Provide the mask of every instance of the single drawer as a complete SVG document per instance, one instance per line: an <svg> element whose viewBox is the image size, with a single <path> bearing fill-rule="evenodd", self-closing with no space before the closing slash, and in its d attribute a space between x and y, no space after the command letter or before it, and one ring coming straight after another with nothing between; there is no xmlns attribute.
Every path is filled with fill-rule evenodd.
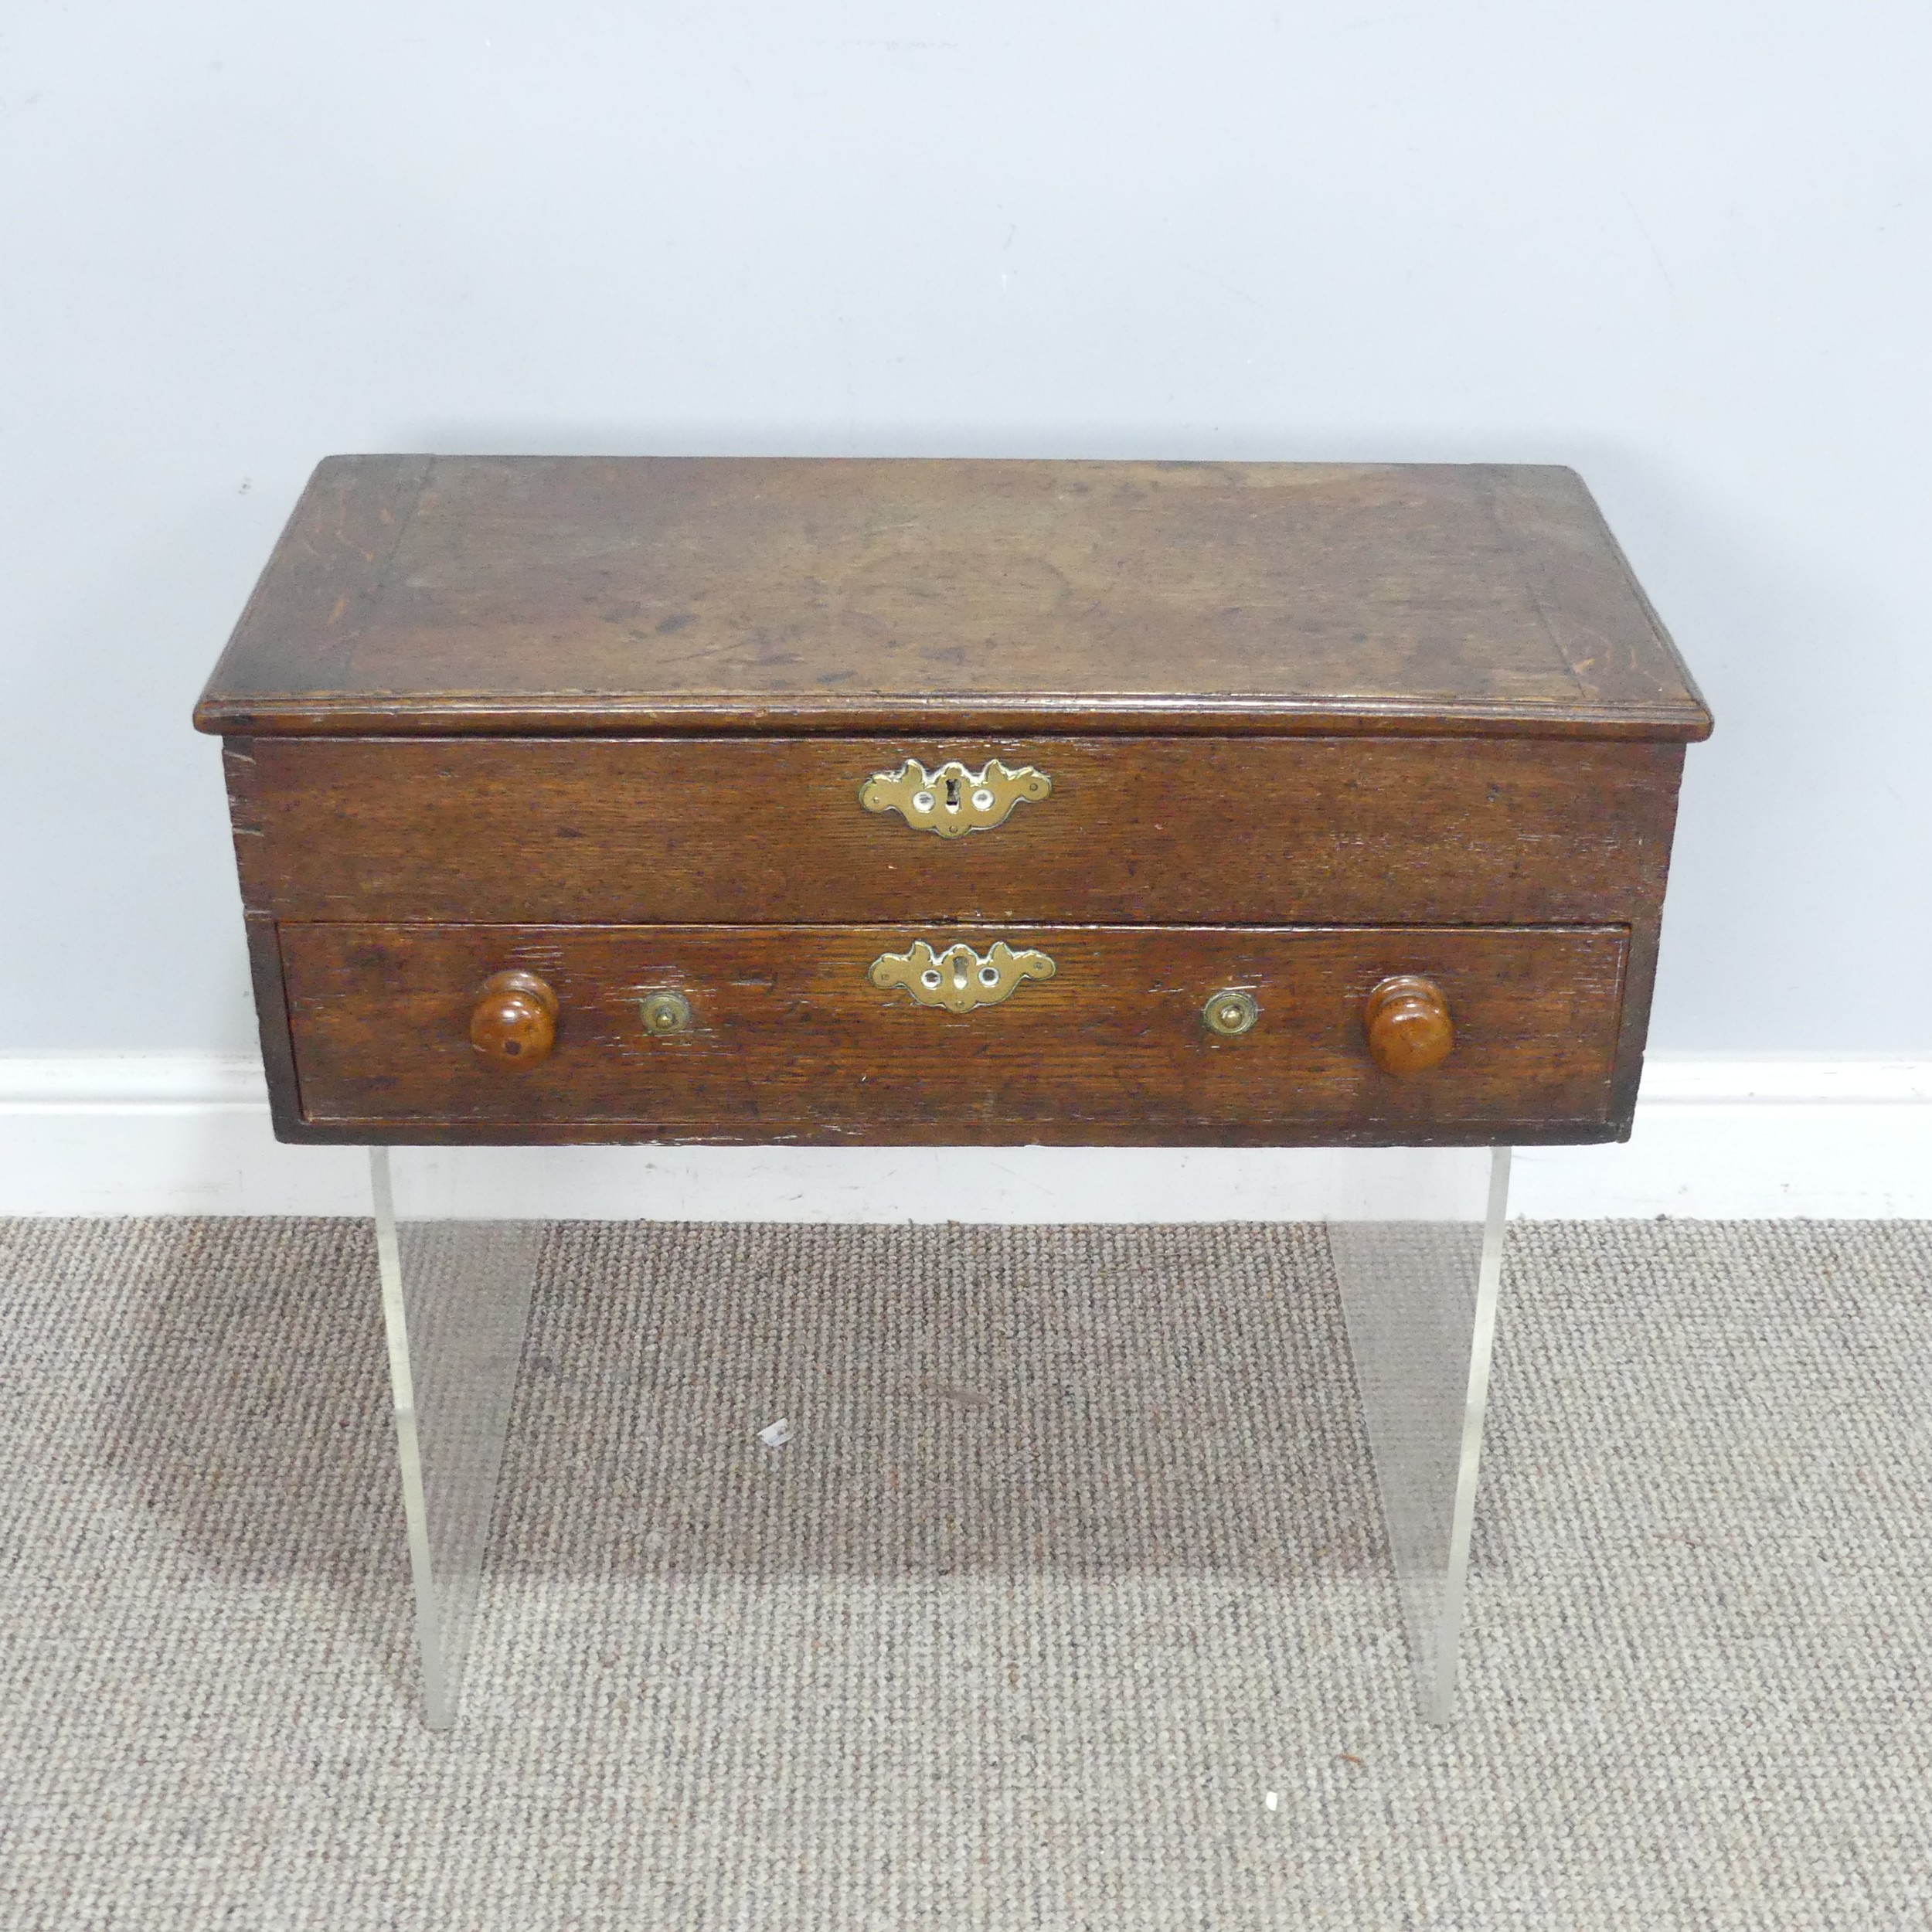
<svg viewBox="0 0 1932 1932"><path fill-rule="evenodd" d="M490 1140L1264 1145L1607 1139L1629 937L1621 927L1512 929L1020 926L583 927L285 924L279 936L303 1138L366 1141ZM1379 1066L1364 1019L1371 992L1393 977L1427 980L1447 1009L1454 1043L1437 1065L1397 1073ZM503 1009L485 988L508 971L531 1026L518 1058L488 1056L505 1043Z"/></svg>
<svg viewBox="0 0 1932 1932"><path fill-rule="evenodd" d="M1115 738L910 741L884 739L260 739L231 746L227 762L244 896L250 911L279 918L627 924L940 920L1228 923L1642 923L1662 903L1682 747L1665 743L1478 738ZM988 770L992 760L1035 778L1008 783Z"/></svg>

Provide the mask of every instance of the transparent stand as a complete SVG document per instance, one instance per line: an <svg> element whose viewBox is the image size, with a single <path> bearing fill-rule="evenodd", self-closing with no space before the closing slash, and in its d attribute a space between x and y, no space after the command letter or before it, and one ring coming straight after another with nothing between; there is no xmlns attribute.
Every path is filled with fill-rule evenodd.
<svg viewBox="0 0 1932 1932"><path fill-rule="evenodd" d="M426 1723L437 1731L453 1725L469 1636L476 1612L489 1528L543 1231L540 1222L454 1218L439 1196L440 1166L415 1149L370 1149L372 1191L408 1546L415 1594Z"/></svg>
<svg viewBox="0 0 1932 1932"><path fill-rule="evenodd" d="M1283 1219L1325 1218L1424 1716L1446 1724L1453 1708L1481 1436L1498 1298L1510 1159L1507 1148L1338 1150L1302 1157L1282 1196ZM440 1731L454 1723L545 1223L492 1216L542 1211L558 1150L376 1148L369 1151L377 1243L428 1726ZM600 1217L630 1212L624 1149L580 1149L572 1167L577 1205L594 1199ZM613 1191L586 1193L587 1171Z"/></svg>
<svg viewBox="0 0 1932 1932"><path fill-rule="evenodd" d="M1499 1287L1512 1151L1507 1148L1470 1150L1386 1150L1370 1157L1385 1164L1374 1201L1352 1200L1328 1223L1328 1234L1423 1713L1430 1722L1446 1726L1453 1712L1480 1454Z"/></svg>

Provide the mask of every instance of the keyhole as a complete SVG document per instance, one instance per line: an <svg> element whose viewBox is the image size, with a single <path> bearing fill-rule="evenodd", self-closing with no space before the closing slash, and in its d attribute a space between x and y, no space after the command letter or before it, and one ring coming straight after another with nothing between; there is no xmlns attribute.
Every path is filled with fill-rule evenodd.
<svg viewBox="0 0 1932 1932"><path fill-rule="evenodd" d="M960 781L955 777L948 777L946 781L946 802L948 811L957 811L960 803Z"/></svg>

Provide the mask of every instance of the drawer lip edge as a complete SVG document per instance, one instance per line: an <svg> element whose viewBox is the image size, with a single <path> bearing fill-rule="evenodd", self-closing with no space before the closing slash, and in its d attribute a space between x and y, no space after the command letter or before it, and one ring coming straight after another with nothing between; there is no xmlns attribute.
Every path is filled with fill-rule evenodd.
<svg viewBox="0 0 1932 1932"><path fill-rule="evenodd" d="M1638 922L1631 919L1461 923L1434 918L1407 923L1389 920L1146 921L971 917L753 921L741 920L588 921L367 918L299 918L282 914L274 920L280 929L315 931L497 932L535 935L773 934L889 937L940 931L994 935L1012 932L1066 934L1318 936L1360 935L1386 932L1415 937L1433 934L1507 935L1618 934L1628 940Z"/></svg>
<svg viewBox="0 0 1932 1932"><path fill-rule="evenodd" d="M968 1139L882 1133L872 1137L802 1131L759 1134L665 1131L662 1124L621 1120L534 1122L512 1126L455 1116L400 1121L380 1117L301 1116L276 1125L276 1138L284 1142L357 1145L410 1145L840 1148L854 1150L914 1146L938 1148L1223 1148L1260 1151L1294 1149L1604 1145L1628 1138L1628 1124L1607 1110L1599 1116L1472 1122L1466 1131L1383 1134L1308 1121L1299 1131L1274 1122L1244 1134L1216 1122L1192 1131L1188 1122L1167 1122L1142 1134L1114 1130L1087 1135Z"/></svg>

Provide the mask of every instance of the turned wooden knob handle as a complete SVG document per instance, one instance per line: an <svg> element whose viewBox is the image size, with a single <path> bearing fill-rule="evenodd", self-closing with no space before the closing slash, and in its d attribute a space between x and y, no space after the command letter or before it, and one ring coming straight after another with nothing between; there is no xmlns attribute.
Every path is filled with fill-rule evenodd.
<svg viewBox="0 0 1932 1932"><path fill-rule="evenodd" d="M481 986L471 1019L470 1038L474 1049L491 1063L514 1070L533 1066L549 1057L554 1044L558 1003L553 991L541 978L527 971L513 969L494 975Z"/></svg>
<svg viewBox="0 0 1932 1932"><path fill-rule="evenodd" d="M1454 1029L1447 999L1438 986L1429 978L1414 975L1397 975L1383 979L1370 991L1364 1006L1363 1021L1370 1055L1381 1070L1393 1075L1406 1075L1436 1066L1448 1056L1454 1044Z"/></svg>

